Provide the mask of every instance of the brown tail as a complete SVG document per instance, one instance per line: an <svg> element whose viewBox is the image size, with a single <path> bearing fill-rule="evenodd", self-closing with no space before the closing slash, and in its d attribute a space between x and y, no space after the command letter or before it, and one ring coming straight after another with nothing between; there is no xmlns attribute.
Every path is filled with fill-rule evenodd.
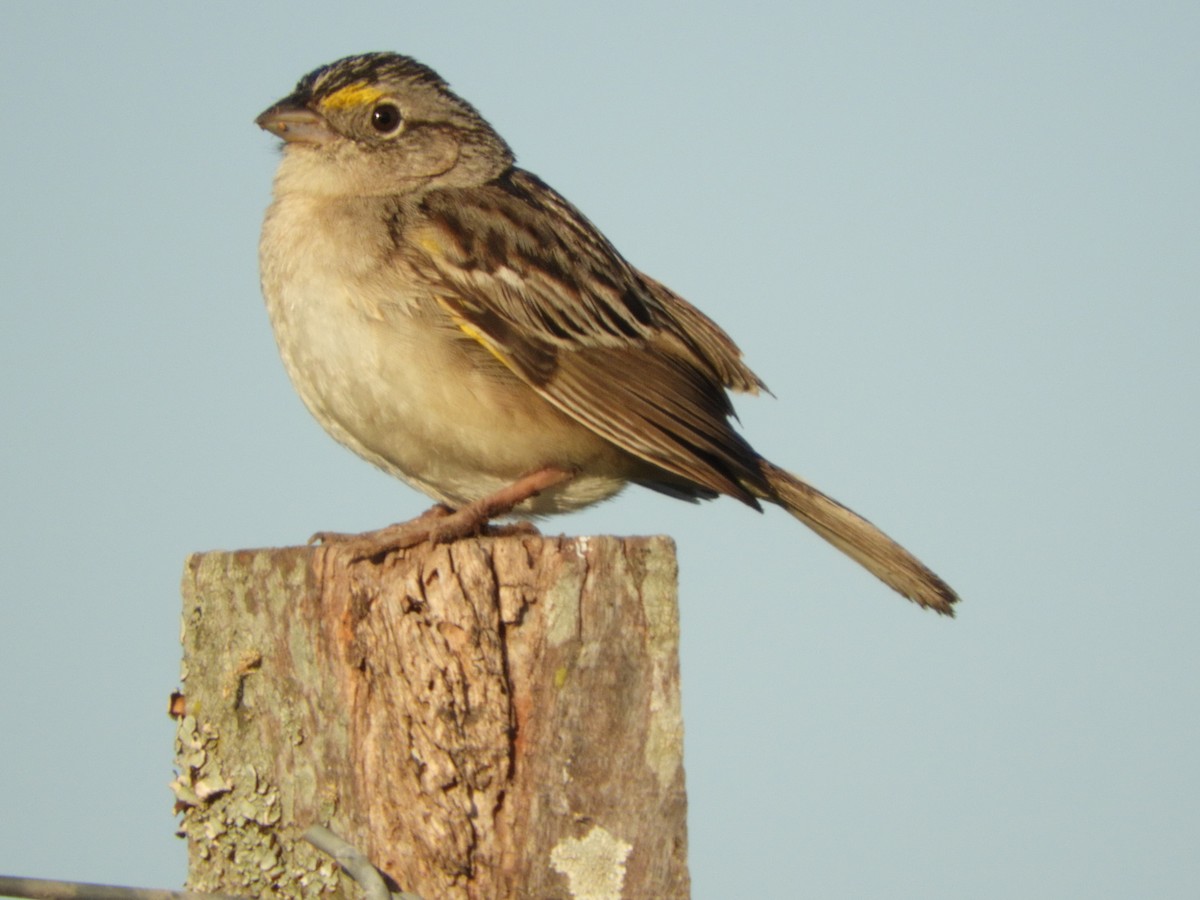
<svg viewBox="0 0 1200 900"><path fill-rule="evenodd" d="M786 508L792 515L898 592L923 607L927 607L947 616L954 616L953 605L959 598L949 586L911 554L868 521L802 480L764 460L762 471L774 495L767 498Z"/></svg>

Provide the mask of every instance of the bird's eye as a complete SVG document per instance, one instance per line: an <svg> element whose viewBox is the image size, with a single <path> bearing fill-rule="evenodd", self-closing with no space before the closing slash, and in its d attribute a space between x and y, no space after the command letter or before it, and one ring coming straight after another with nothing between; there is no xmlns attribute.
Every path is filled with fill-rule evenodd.
<svg viewBox="0 0 1200 900"><path fill-rule="evenodd" d="M400 111L394 104L385 102L377 105L372 112L371 119L371 125L376 132L385 135L389 135L397 131L401 124L402 118Z"/></svg>

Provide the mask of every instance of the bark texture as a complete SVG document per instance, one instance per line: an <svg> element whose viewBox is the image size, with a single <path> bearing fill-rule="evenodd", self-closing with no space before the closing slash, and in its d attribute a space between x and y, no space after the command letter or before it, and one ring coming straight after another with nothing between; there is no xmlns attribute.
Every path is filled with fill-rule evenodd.
<svg viewBox="0 0 1200 900"><path fill-rule="evenodd" d="M191 890L270 896L357 896L359 891L298 836L310 824L324 824L363 851L398 886L432 900L459 898L685 898L688 892L674 545L666 538L552 538L517 536L473 539L398 552L381 563L349 562L336 546L195 554L187 560L183 581L184 696L179 706L176 793L189 848Z"/></svg>

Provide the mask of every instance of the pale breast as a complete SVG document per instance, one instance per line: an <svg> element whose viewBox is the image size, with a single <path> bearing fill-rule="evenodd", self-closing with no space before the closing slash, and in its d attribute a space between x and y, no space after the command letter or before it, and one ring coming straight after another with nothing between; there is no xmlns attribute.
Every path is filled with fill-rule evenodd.
<svg viewBox="0 0 1200 900"><path fill-rule="evenodd" d="M524 513L563 512L610 496L623 486L630 461L624 453L545 401L451 322L418 276L397 264L383 219L363 204L358 208L300 195L289 195L277 200L267 214L260 248L263 288L272 325L288 375L311 413L334 438L367 459L433 497L455 506L487 495L545 464L572 467L582 472L578 478L528 503Z"/></svg>

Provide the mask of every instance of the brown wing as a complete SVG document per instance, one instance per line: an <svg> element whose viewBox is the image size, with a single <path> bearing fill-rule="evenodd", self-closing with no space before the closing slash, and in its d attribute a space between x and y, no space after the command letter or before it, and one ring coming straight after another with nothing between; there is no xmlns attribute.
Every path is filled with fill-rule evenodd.
<svg viewBox="0 0 1200 900"><path fill-rule="evenodd" d="M752 504L765 487L756 454L730 424L733 409L725 389L756 391L763 385L742 361L733 340L699 311L628 264L587 220L558 195L526 173L514 169L505 179L470 191L444 191L427 196L422 205L423 218L406 244L418 258L409 260L429 279L444 309L467 335L478 341L548 401L620 447L696 485L701 493L722 492Z"/></svg>

